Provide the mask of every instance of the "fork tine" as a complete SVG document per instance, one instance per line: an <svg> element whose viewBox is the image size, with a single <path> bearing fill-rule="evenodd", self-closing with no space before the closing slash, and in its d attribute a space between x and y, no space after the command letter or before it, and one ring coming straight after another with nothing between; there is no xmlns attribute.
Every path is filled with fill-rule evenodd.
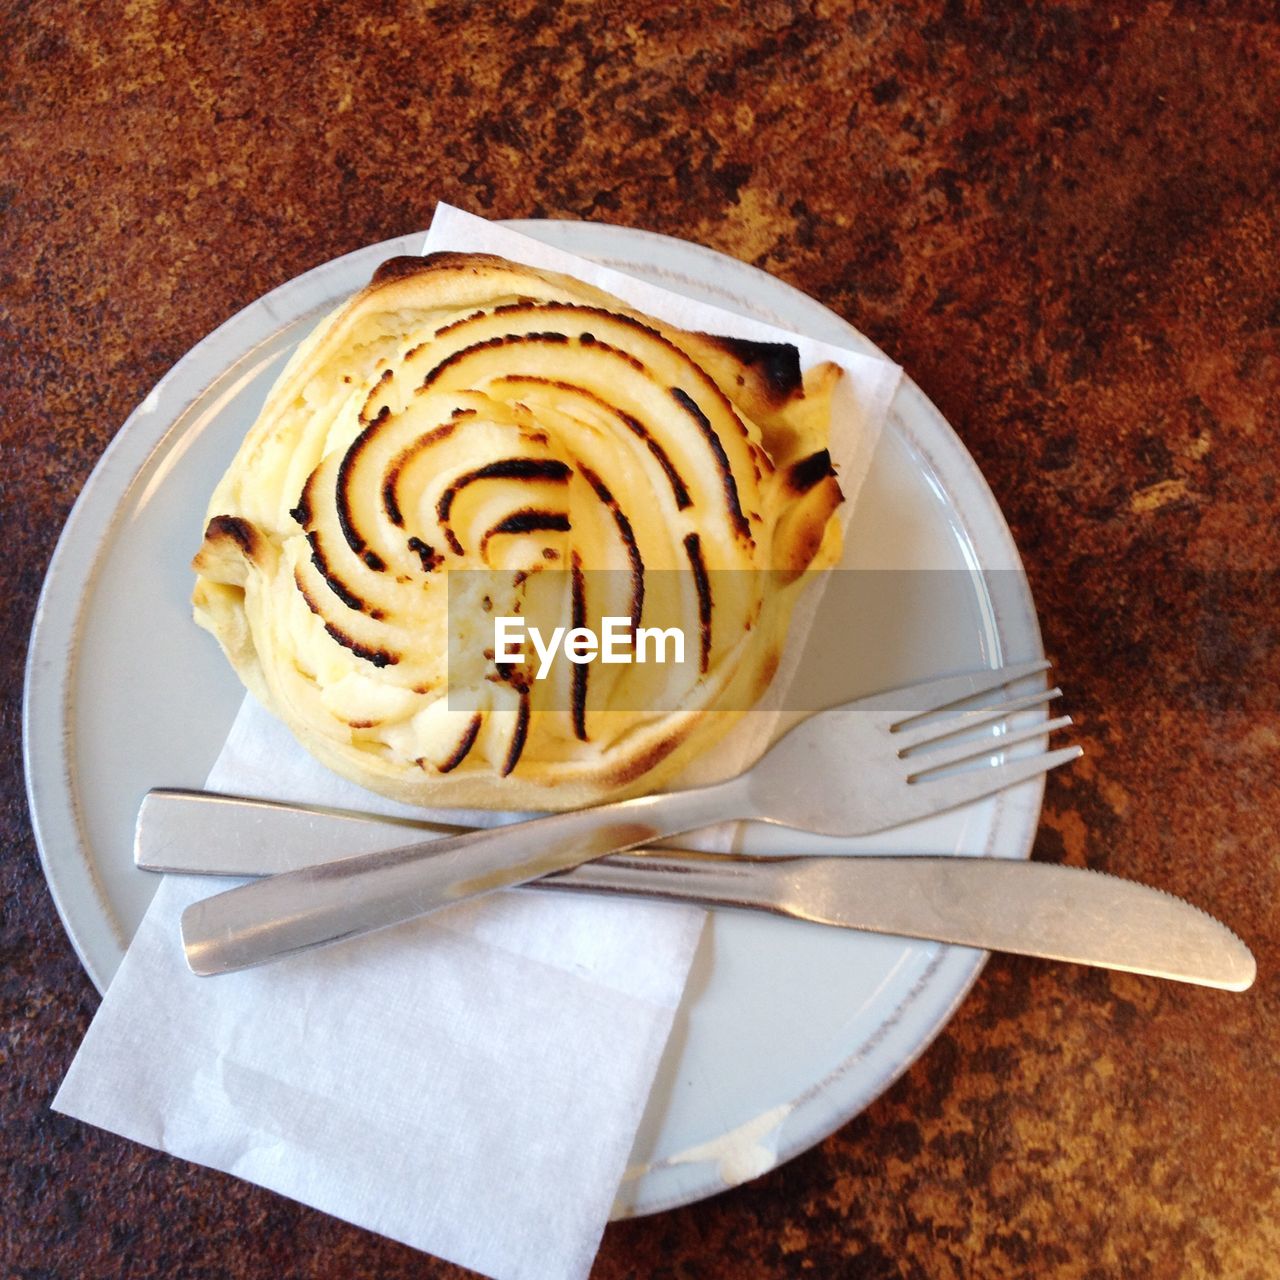
<svg viewBox="0 0 1280 1280"><path fill-rule="evenodd" d="M927 779L927 775L964 762L988 757L1002 752L1008 748L1043 736L1074 723L1068 714L1009 734L970 740L947 749L914 755L907 760L907 765L917 765L916 771L908 776L908 782L914 783Z"/></svg>
<svg viewBox="0 0 1280 1280"><path fill-rule="evenodd" d="M995 705L980 707L941 721L932 721L914 730L904 731L895 739L899 744L899 757L917 753L936 742L1000 721L1015 713L1036 707L1054 700L1063 695L1060 687L1042 690Z"/></svg>
<svg viewBox="0 0 1280 1280"><path fill-rule="evenodd" d="M1000 668L962 674L892 690L862 699L856 704L859 710L881 710L901 713L892 724L896 728L914 719L944 710L970 699L1046 670L1053 664L1047 660L1039 660Z"/></svg>
<svg viewBox="0 0 1280 1280"><path fill-rule="evenodd" d="M999 766L978 768L922 784L919 788L920 798L928 797L931 803L921 811L930 813L966 804L1009 787L1022 783L1078 758L1084 753L1078 744L1026 758L1015 760Z"/></svg>

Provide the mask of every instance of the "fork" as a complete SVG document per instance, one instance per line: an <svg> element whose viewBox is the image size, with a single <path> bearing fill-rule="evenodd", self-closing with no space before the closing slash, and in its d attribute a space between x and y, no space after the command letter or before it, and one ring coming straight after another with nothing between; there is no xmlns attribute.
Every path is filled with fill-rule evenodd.
<svg viewBox="0 0 1280 1280"><path fill-rule="evenodd" d="M1082 754L1076 745L972 768L957 768L1070 725L1067 715L993 736L969 737L975 730L996 730L1008 717L1044 705L1062 694L1056 686L1009 698L998 704L960 711L964 703L1043 672L1052 664L1038 661L999 669L948 677L864 698L810 716L785 734L747 772L712 786L649 795L540 817L522 823L407 844L264 878L192 904L182 913L181 930L188 965L200 976L230 972L411 919L467 899L522 883L617 852L731 819L753 819L829 836L866 835L963 805L1037 776Z"/></svg>

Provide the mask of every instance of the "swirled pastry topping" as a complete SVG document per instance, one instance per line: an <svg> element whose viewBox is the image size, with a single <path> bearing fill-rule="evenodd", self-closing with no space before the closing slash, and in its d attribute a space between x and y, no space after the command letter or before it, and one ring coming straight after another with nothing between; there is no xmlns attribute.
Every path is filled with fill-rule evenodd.
<svg viewBox="0 0 1280 1280"><path fill-rule="evenodd" d="M823 365L801 377L795 348L714 338L669 327L578 281L480 255L443 254L386 263L369 287L320 324L294 355L213 496L196 568L195 618L215 635L247 685L322 762L370 788L409 802L513 808L566 807L652 787L724 733L768 684L780 654L797 579L839 551L833 512L841 497L825 446L836 367ZM692 649L679 667L558 663L548 679L493 652L493 619L499 615L597 629L607 616L684 632Z"/></svg>

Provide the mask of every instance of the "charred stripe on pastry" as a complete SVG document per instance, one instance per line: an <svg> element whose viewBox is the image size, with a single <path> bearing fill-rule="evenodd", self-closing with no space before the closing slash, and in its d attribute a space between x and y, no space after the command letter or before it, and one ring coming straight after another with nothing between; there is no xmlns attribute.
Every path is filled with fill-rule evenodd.
<svg viewBox="0 0 1280 1280"><path fill-rule="evenodd" d="M450 526L446 525L443 530L446 540L449 545L450 549L455 555L460 557L464 555L464 550L461 543Z"/></svg>
<svg viewBox="0 0 1280 1280"><path fill-rule="evenodd" d="M572 472L568 465L556 459L537 459L512 457L498 460L468 472L461 476L445 489L437 503L437 517L443 523L447 521L455 498L462 489L477 481L489 479L510 479L523 481L542 480L557 482L566 482Z"/></svg>
<svg viewBox="0 0 1280 1280"><path fill-rule="evenodd" d="M749 439L749 433L732 402L715 381L689 354L658 330L630 315L594 306L563 302L538 303L528 308L529 313L548 314L562 313L573 317L593 316L628 327L662 346L679 357L697 378L707 393L716 399L744 439ZM735 343L754 357L751 362L760 372L763 380L787 381L791 373L782 369L789 359L784 352L791 351L795 362L795 378L799 379L798 350L785 344L758 343L747 340L721 339L702 335L731 353ZM589 332L578 335L578 342L618 356L640 371L649 372L643 362L631 353L611 345ZM521 335L506 335L501 339L487 339L490 345L519 339ZM541 334L524 335L534 339L545 336Z"/></svg>
<svg viewBox="0 0 1280 1280"><path fill-rule="evenodd" d="M338 643L349 650L355 656L370 663L379 669L398 664L399 656L383 649L372 649L361 644L332 623L325 622L325 631Z"/></svg>
<svg viewBox="0 0 1280 1280"><path fill-rule="evenodd" d="M454 502L459 492L470 485L479 481L495 479L507 479L525 482L546 481L565 484L570 476L570 467L555 459L506 458L482 466L461 476L445 489L437 503L436 514L450 547L456 555L464 555L463 548L449 524L449 517Z"/></svg>
<svg viewBox="0 0 1280 1280"><path fill-rule="evenodd" d="M508 776L515 768L522 754L527 738L530 714L530 699L527 689L521 689L516 721L508 751L501 770L502 777Z"/></svg>
<svg viewBox="0 0 1280 1280"><path fill-rule="evenodd" d="M392 470L384 481L382 488L382 500L384 511L392 524L398 528L403 528L404 521L402 512L399 507L395 490L399 472Z"/></svg>
<svg viewBox="0 0 1280 1280"><path fill-rule="evenodd" d="M561 312L580 315L597 315L613 323L628 326L674 353L701 385L700 393L712 398L743 440L749 442L749 433L731 401L708 374L686 353L657 331L623 314L569 304L554 303L530 308L530 313ZM745 538L751 539L750 527L739 504L736 484L723 443L709 419L694 399L681 387L671 387L671 391L679 403L692 413L715 458L736 527ZM570 339L563 334L535 332L526 334L509 333L480 340L451 353L426 374L417 392L424 392L449 369L477 354L506 346L545 342L567 343ZM631 368L651 378L653 372L637 357L592 335L586 346L626 362Z"/></svg>
<svg viewBox="0 0 1280 1280"><path fill-rule="evenodd" d="M290 513L291 517L305 529L313 522L315 508L313 500L312 487L316 480L319 468L315 468L309 476L304 485L296 507Z"/></svg>
<svg viewBox="0 0 1280 1280"><path fill-rule="evenodd" d="M354 611L376 616L376 611L371 609L367 602L351 591L338 575L333 572L323 549L318 531L310 531L305 535L311 550L311 562L332 593L348 608Z"/></svg>
<svg viewBox="0 0 1280 1280"><path fill-rule="evenodd" d="M228 515L218 515L209 520L205 532L205 539L211 541L228 539L234 543L246 557L252 559L259 544L259 535L255 526L243 517Z"/></svg>
<svg viewBox="0 0 1280 1280"><path fill-rule="evenodd" d="M458 419L475 412L469 409L455 409L451 416L456 420L445 423L426 432L398 454L389 467L382 488L382 501L384 510L394 526L403 528L403 515L399 506L396 489L401 474L405 466L422 451L448 438L455 430Z"/></svg>
<svg viewBox="0 0 1280 1280"><path fill-rule="evenodd" d="M428 339L406 353L405 359L411 358L418 351L424 347L431 341L484 317L488 313L483 309L478 309L472 313L451 322L436 331L432 339Z"/></svg>
<svg viewBox="0 0 1280 1280"><path fill-rule="evenodd" d="M526 306L511 305L494 309L494 314L508 314L518 311L533 315L562 315L574 318L585 316L595 316L607 321L624 325L674 350L687 360L688 356L657 329L628 314L612 311L598 306L561 301L533 302ZM603 348L614 350L590 332L586 332L578 337L587 345L597 344Z"/></svg>
<svg viewBox="0 0 1280 1280"><path fill-rule="evenodd" d="M361 659L369 662L379 669L398 664L399 656L387 650L370 648L360 643L340 628L325 619L323 610L307 590L300 577L295 570L294 581L297 589L311 612L322 619L325 631L339 644Z"/></svg>
<svg viewBox="0 0 1280 1280"><path fill-rule="evenodd" d="M491 538L502 535L520 535L543 531L568 533L571 529L569 518L564 512L554 512L533 508L523 508L512 513L488 530L482 537L480 552L483 557Z"/></svg>
<svg viewBox="0 0 1280 1280"><path fill-rule="evenodd" d="M754 370L760 378L769 401L777 406L803 390L803 386L798 349L792 344L764 342L703 333L699 335L740 363Z"/></svg>
<svg viewBox="0 0 1280 1280"><path fill-rule="evenodd" d="M376 620L381 620L384 615L361 597L353 592L332 569L322 545L319 530L308 530L304 533L311 552L310 559L314 567L332 593L349 609L365 614ZM318 469L307 480L297 507L289 514L304 527L312 521L312 487L318 475ZM372 551L363 556L369 568L379 571L385 570L385 563ZM365 550L362 542L360 547L352 548L359 554ZM313 603L308 595L308 605Z"/></svg>
<svg viewBox="0 0 1280 1280"><path fill-rule="evenodd" d="M693 573L697 594L700 631L700 671L705 674L708 670L711 640L712 597L709 579L701 550L699 534L692 532L684 538L684 545Z"/></svg>
<svg viewBox="0 0 1280 1280"><path fill-rule="evenodd" d="M460 363L477 352L528 343L541 343L564 345L570 341L567 335L553 332L499 335L479 341L453 352L442 360L427 373L415 393L419 394L427 390L450 368Z"/></svg>
<svg viewBox="0 0 1280 1280"><path fill-rule="evenodd" d="M450 368L483 351L524 344L567 345L573 340L569 334L553 331L502 334L483 339L452 352L426 373L416 392L423 393ZM616 356L628 363L637 372L648 373L648 369L638 357L589 335L587 345ZM655 332L632 322L624 316L602 311L595 313L621 323L627 323L648 333L678 352L680 351ZM585 308L564 307L565 310L590 310ZM548 308L530 308L530 310L545 310ZM688 357L681 352L681 356L688 362ZM689 361L691 369L698 369Z"/></svg>
<svg viewBox="0 0 1280 1280"><path fill-rule="evenodd" d="M794 463L787 470L787 483L792 490L799 494L806 493L827 477L835 477L828 449L822 449Z"/></svg>
<svg viewBox="0 0 1280 1280"><path fill-rule="evenodd" d="M585 721L589 666L585 663L575 663L572 668L571 681L571 713L575 736L583 742L588 741ZM575 550L572 554L571 583L571 627L576 628L586 627L585 583L580 558Z"/></svg>
<svg viewBox="0 0 1280 1280"><path fill-rule="evenodd" d="M376 268L371 279L371 285L383 285L414 276L445 264L437 260L446 255L434 254L423 256L398 256L387 259Z"/></svg>
<svg viewBox="0 0 1280 1280"><path fill-rule="evenodd" d="M481 727L482 717L480 713L475 713L472 717L456 748L449 758L438 767L440 773L447 773L457 768L464 760L472 748L478 736Z"/></svg>
<svg viewBox="0 0 1280 1280"><path fill-rule="evenodd" d="M359 555L365 550L367 543L354 526L349 499L350 476L353 468L370 440L391 415L388 406L383 406L369 425L362 430L347 450L339 464L336 482L335 504L340 527L347 544L355 554Z"/></svg>
<svg viewBox="0 0 1280 1280"><path fill-rule="evenodd" d="M537 299L527 296L522 296L511 302L499 304L492 308L492 315L503 315L515 312L527 311L536 308L540 305Z"/></svg>
<svg viewBox="0 0 1280 1280"><path fill-rule="evenodd" d="M695 401L679 387L671 387L670 392L673 397L696 421L716 459L721 477L727 505L736 530L747 539L751 539L750 525L741 507L736 481L722 442L706 415Z"/></svg>
<svg viewBox="0 0 1280 1280"><path fill-rule="evenodd" d="M566 381L535 375L506 375L494 381L498 384L532 384L579 395L603 410L615 416L636 436L643 441L668 479L678 509L685 510L693 505L684 481L662 446L639 420L605 401L589 389ZM589 333L579 336L579 342L590 346L595 340Z"/></svg>
<svg viewBox="0 0 1280 1280"><path fill-rule="evenodd" d="M687 734L678 730L663 736L639 754L623 760L613 767L607 774L609 784L615 786L623 786L646 774L670 754Z"/></svg>
<svg viewBox="0 0 1280 1280"><path fill-rule="evenodd" d="M643 441L668 478L678 509L682 510L687 509L693 505L685 483L664 449L643 424L629 414L619 413L620 417L627 427Z"/></svg>
<svg viewBox="0 0 1280 1280"><path fill-rule="evenodd" d="M749 433L732 402L709 374L685 351L659 331L630 315L594 306L559 301L532 304L527 307L514 305L505 310L538 317L559 314L569 317L597 316L611 323L626 326L677 355L701 384L705 393L716 400L744 440L749 439ZM423 391L448 368L475 352L520 342L546 340L565 344L571 339L563 333L532 332L527 334L510 333L484 339L450 354L428 373L418 390ZM762 381L781 385L789 376L781 367L789 358L784 354L787 348L782 344L753 343L742 339L742 349L753 354L753 364L761 373ZM648 372L643 362L631 353L613 346L588 331L585 344L580 335L577 342L617 355L639 371ZM710 338L727 351L736 340Z"/></svg>
<svg viewBox="0 0 1280 1280"><path fill-rule="evenodd" d="M393 378L393 371L389 366L381 374L372 386L358 415L358 419L362 424L370 421L367 415L370 405L376 401L379 393Z"/></svg>
<svg viewBox="0 0 1280 1280"><path fill-rule="evenodd" d="M640 626L643 607L645 566L630 521L605 483L588 467L579 462L578 470L591 486L599 499L610 511L626 549L630 566L631 596L630 616L633 629Z"/></svg>
<svg viewBox="0 0 1280 1280"><path fill-rule="evenodd" d="M592 333L577 335L576 340L578 344L624 360L631 368L638 372L649 374L650 370L640 358L622 348L618 347L598 338ZM617 320L625 317L612 317Z"/></svg>
<svg viewBox="0 0 1280 1280"><path fill-rule="evenodd" d="M422 565L424 572L431 573L438 569L445 558L417 536L411 536L407 542L408 549L414 552L418 557Z"/></svg>

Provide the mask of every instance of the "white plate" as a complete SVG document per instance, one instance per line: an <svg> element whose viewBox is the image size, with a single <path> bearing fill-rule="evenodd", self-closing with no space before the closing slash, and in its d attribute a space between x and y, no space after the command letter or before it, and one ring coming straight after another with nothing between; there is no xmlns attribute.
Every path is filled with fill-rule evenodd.
<svg viewBox="0 0 1280 1280"><path fill-rule="evenodd" d="M229 666L190 622L190 560L208 498L289 352L321 314L363 284L384 257L418 251L420 233L364 249L311 270L248 306L188 353L129 418L90 477L58 543L37 612L28 662L24 731L28 792L44 868L65 927L93 982L105 990L155 889L155 879L131 865L131 832L140 797L152 785L200 787L240 703L241 689ZM943 1026L982 968L985 953L803 926L763 917L723 913L709 926L640 1131L614 1216L641 1214L695 1201L754 1175L814 1144L860 1111L900 1075ZM865 576L874 589L858 619L821 612L808 649L806 669L842 698L948 671L1040 656L1039 634L1016 549L988 487L954 433L914 384L904 380L849 531L847 566L954 572ZM689 294L845 346L876 349L836 315L773 277L707 249L658 235L606 225L544 221L511 224L515 229ZM1041 781L961 811L867 841L806 841L806 847L1027 857L1039 817ZM754 850L795 851L795 837L768 828L753 834ZM996 592L974 568L1011 571Z"/></svg>

